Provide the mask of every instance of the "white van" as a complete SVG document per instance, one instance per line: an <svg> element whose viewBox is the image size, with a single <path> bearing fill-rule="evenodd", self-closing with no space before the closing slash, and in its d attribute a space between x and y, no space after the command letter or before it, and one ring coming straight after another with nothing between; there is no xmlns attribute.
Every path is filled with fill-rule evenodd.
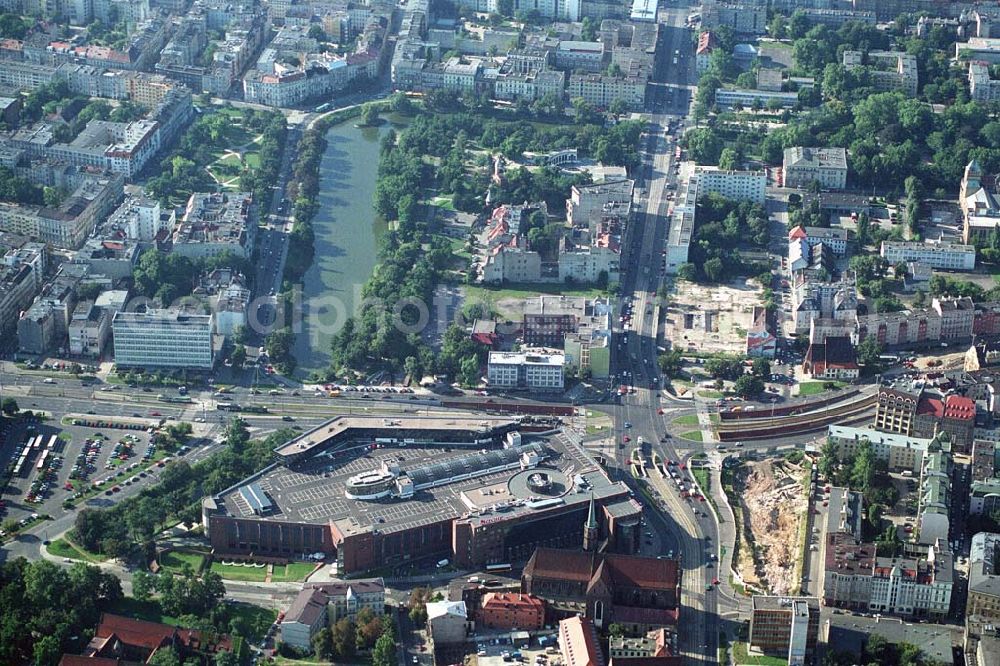
<svg viewBox="0 0 1000 666"><path fill-rule="evenodd" d="M449 560L447 559L443 559L438 562L436 566L440 569L448 566L449 564Z"/></svg>

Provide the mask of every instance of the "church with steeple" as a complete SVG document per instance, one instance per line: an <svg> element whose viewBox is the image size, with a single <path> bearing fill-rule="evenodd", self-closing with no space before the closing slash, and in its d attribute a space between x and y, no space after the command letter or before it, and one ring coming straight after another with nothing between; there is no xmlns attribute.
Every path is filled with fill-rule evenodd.
<svg viewBox="0 0 1000 666"><path fill-rule="evenodd" d="M582 546L584 551L591 552L597 550L599 543L599 526L595 506L594 498L591 496L589 504L587 519L584 525L583 538Z"/></svg>
<svg viewBox="0 0 1000 666"><path fill-rule="evenodd" d="M960 188L959 203L963 217L963 243L974 244L977 240L988 242L1000 223L1000 197L998 197L996 175L984 175L978 160L973 159L965 168Z"/></svg>

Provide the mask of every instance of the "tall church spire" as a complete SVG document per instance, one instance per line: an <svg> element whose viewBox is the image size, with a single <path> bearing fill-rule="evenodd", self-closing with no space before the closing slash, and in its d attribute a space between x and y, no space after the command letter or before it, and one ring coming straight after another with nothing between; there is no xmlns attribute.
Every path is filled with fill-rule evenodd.
<svg viewBox="0 0 1000 666"><path fill-rule="evenodd" d="M593 494L591 494L587 519L584 526L583 541L583 550L590 551L596 550L599 536L599 525L597 519L596 507Z"/></svg>

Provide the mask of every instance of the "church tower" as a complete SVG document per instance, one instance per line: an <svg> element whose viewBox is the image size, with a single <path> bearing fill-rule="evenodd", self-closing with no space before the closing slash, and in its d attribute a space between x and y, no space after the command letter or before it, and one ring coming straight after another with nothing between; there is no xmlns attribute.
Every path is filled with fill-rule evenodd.
<svg viewBox="0 0 1000 666"><path fill-rule="evenodd" d="M588 552L597 550L599 536L599 526L597 521L595 505L593 495L591 495L587 519L584 526L583 537L583 550Z"/></svg>

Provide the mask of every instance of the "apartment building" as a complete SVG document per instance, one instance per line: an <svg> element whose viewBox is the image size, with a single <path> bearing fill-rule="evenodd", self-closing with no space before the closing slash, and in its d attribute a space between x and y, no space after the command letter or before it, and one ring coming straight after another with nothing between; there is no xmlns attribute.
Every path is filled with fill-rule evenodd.
<svg viewBox="0 0 1000 666"><path fill-rule="evenodd" d="M251 192L193 193L189 198L182 216L172 236L173 251L183 256L194 258L213 257L227 251L246 258L252 255L257 233L256 211Z"/></svg>
<svg viewBox="0 0 1000 666"><path fill-rule="evenodd" d="M810 332L813 321L817 319L832 320L836 322L850 322L853 330L858 308L858 300L856 288L853 282L828 282L812 279L804 275L796 277L792 289L792 317L796 334L802 335Z"/></svg>
<svg viewBox="0 0 1000 666"><path fill-rule="evenodd" d="M124 177L114 174L95 176L84 178L71 194L56 207L0 203L0 230L17 233L60 248L79 248L97 223L111 213L123 194Z"/></svg>
<svg viewBox="0 0 1000 666"><path fill-rule="evenodd" d="M3 61L0 65L0 86L16 90L32 90L52 82L56 77L56 69L48 66L16 61Z"/></svg>
<svg viewBox="0 0 1000 666"><path fill-rule="evenodd" d="M526 301L523 319L522 336L525 344L534 347L562 348L566 366L573 368L579 373L589 372L594 378L606 378L610 372L611 306L607 299L593 299L548 295L542 295Z"/></svg>
<svg viewBox="0 0 1000 666"><path fill-rule="evenodd" d="M652 630L641 636L613 635L609 637L609 666L680 666L682 661L677 649L677 633L675 629L665 627Z"/></svg>
<svg viewBox="0 0 1000 666"><path fill-rule="evenodd" d="M55 276L44 284L39 294L28 309L22 312L17 322L17 338L19 350L33 354L43 354L54 350L65 351L69 323L77 301L77 289L90 270L83 264L66 262L61 264Z"/></svg>
<svg viewBox="0 0 1000 666"><path fill-rule="evenodd" d="M971 98L975 101L983 103L994 102L1000 100L1000 80L991 78L989 67L989 63L982 61L970 61L968 71L968 81Z"/></svg>
<svg viewBox="0 0 1000 666"><path fill-rule="evenodd" d="M172 208L163 208L157 200L144 197L127 196L109 218L98 226L98 234L107 237L116 237L145 242L150 242L172 231L176 222L176 214Z"/></svg>
<svg viewBox="0 0 1000 666"><path fill-rule="evenodd" d="M844 533L852 535L855 539L860 540L862 535L863 523L865 516L863 493L840 487L832 487L828 496L828 508L826 518L826 533Z"/></svg>
<svg viewBox="0 0 1000 666"><path fill-rule="evenodd" d="M501 388L516 388L541 391L560 391L564 385L564 373L565 357L563 353L557 350L539 348L517 352L489 352L487 383L491 386Z"/></svg>
<svg viewBox="0 0 1000 666"><path fill-rule="evenodd" d="M754 2L733 3L710 0L702 4L702 25L707 28L717 29L724 26L729 27L736 35L762 35L766 33L767 25L767 8L765 4Z"/></svg>
<svg viewBox="0 0 1000 666"><path fill-rule="evenodd" d="M789 597L753 595L748 643L750 647L771 655L787 658L787 663L791 666L804 666L815 652L819 630L820 603L817 597Z"/></svg>
<svg viewBox="0 0 1000 666"><path fill-rule="evenodd" d="M620 274L620 251L616 242L609 245L588 242L571 246L565 243L561 246L558 257L558 278L560 282L587 283L595 283L600 281L602 274L612 282L617 282Z"/></svg>
<svg viewBox="0 0 1000 666"><path fill-rule="evenodd" d="M783 183L785 187L804 188L814 181L818 181L822 189L839 190L846 188L848 166L846 148L819 148L798 146L785 149L783 157Z"/></svg>
<svg viewBox="0 0 1000 666"><path fill-rule="evenodd" d="M606 56L604 43L597 41L593 42L583 41L561 40L554 50L552 58L553 65L558 69L570 71L601 72L604 68Z"/></svg>
<svg viewBox="0 0 1000 666"><path fill-rule="evenodd" d="M363 608L379 617L385 613L385 588L383 578L363 580L353 580L348 582L310 583L305 585L284 615L280 624L283 641L300 649L311 649L311 639L323 626L332 625L344 618L354 619Z"/></svg>
<svg viewBox="0 0 1000 666"><path fill-rule="evenodd" d="M615 100L620 100L625 103L627 108L632 111L643 111L645 107L647 81L645 77L635 76L610 76L605 74L591 73L578 74L574 73L569 76L567 88L567 93L570 99L579 97L596 108L604 110L608 109Z"/></svg>
<svg viewBox="0 0 1000 666"><path fill-rule="evenodd" d="M966 618L976 616L995 624L1000 623L1000 534L982 532L973 536L970 544L968 586L968 595L966 607Z"/></svg>
<svg viewBox="0 0 1000 666"><path fill-rule="evenodd" d="M829 248L835 255L842 256L847 253L848 241L848 231L843 228L801 227L793 228L789 235L789 241L803 240L810 247L821 244Z"/></svg>
<svg viewBox="0 0 1000 666"><path fill-rule="evenodd" d="M1000 63L1000 38L978 37L972 36L965 42L958 41L955 45L955 59L961 61L979 61L991 64L995 64Z"/></svg>
<svg viewBox="0 0 1000 666"><path fill-rule="evenodd" d="M949 615L954 581L952 555L948 550L937 545L928 546L904 544L902 557L893 558L876 556L875 543L856 542L853 536L843 533L827 534L825 546L823 592L824 605L868 612L919 618L943 618Z"/></svg>
<svg viewBox="0 0 1000 666"><path fill-rule="evenodd" d="M878 19L873 11L859 11L848 9L835 9L811 7L797 7L795 11L801 11L810 24L817 25L826 25L836 29L846 23L853 22L858 22L875 27Z"/></svg>
<svg viewBox="0 0 1000 666"><path fill-rule="evenodd" d="M91 120L77 137L68 144L53 143L45 148L44 155L78 166L92 166L122 174L129 180L136 176L161 147L161 137L158 121L145 119L126 123L97 120Z"/></svg>
<svg viewBox="0 0 1000 666"><path fill-rule="evenodd" d="M110 336L112 313L103 308L97 307L94 301L84 301L77 303L68 326L68 350L71 355L99 358Z"/></svg>
<svg viewBox="0 0 1000 666"><path fill-rule="evenodd" d="M865 315L858 315L856 340L860 342L870 335L875 336L881 344L888 346L898 346L942 340L966 340L972 335L975 318L975 306L969 297L957 299L934 299L931 308L888 313L873 313Z"/></svg>
<svg viewBox="0 0 1000 666"><path fill-rule="evenodd" d="M983 480L973 481L970 487L970 494L969 511L970 515L988 515L1000 508L1000 478L988 478Z"/></svg>
<svg viewBox="0 0 1000 666"><path fill-rule="evenodd" d="M843 53L843 66L850 70L867 67L876 90L887 91L900 91L910 97L916 97L919 81L917 64L915 56L904 52L886 51L871 51L866 53L859 51L848 50Z"/></svg>
<svg viewBox="0 0 1000 666"><path fill-rule="evenodd" d="M582 0L514 0L513 5L514 12L538 11L539 16L546 19L576 22L582 20L581 10ZM461 0L459 4L479 12L498 13L498 0Z"/></svg>
<svg viewBox="0 0 1000 666"><path fill-rule="evenodd" d="M927 242L883 241L881 245L880 254L888 262L893 265L903 262L919 262L939 270L967 271L974 269L976 260L976 250L974 246L955 243L941 242Z"/></svg>
<svg viewBox="0 0 1000 666"><path fill-rule="evenodd" d="M886 463L888 469L892 472L908 471L916 476L920 473L923 460L927 452L939 444L933 439L880 431L873 428L832 425L828 427L828 441L836 447L838 460L851 461L857 454L864 441L869 442L876 459Z"/></svg>
<svg viewBox="0 0 1000 666"><path fill-rule="evenodd" d="M695 171L699 182L699 195L714 193L729 199L740 201L749 201L763 205L766 198L767 174L762 170L722 170L716 167L708 166L698 166Z"/></svg>
<svg viewBox="0 0 1000 666"><path fill-rule="evenodd" d="M498 284L505 282L537 282L541 280L542 274L542 266L541 255L537 252L528 249L523 243L516 240L509 244L499 245L491 249L483 269L483 282Z"/></svg>
<svg viewBox="0 0 1000 666"><path fill-rule="evenodd" d="M963 453L971 450L975 424L976 408L975 402L968 397L957 395L944 396L919 387L894 387L880 386L877 398L874 428L885 432L932 439L938 434L946 434L955 450Z"/></svg>
<svg viewBox="0 0 1000 666"><path fill-rule="evenodd" d="M211 369L214 364L214 314L191 314L176 308L158 310L148 310L144 312L116 312L112 322L115 364L122 367L168 367L202 369Z"/></svg>
<svg viewBox="0 0 1000 666"><path fill-rule="evenodd" d="M799 101L797 92L785 92L743 88L719 88L715 95L715 104L719 109L726 110L737 108L768 108L791 109L797 106Z"/></svg>
<svg viewBox="0 0 1000 666"><path fill-rule="evenodd" d="M585 224L592 227L600 220L601 216L609 211L619 213L626 216L630 213L635 181L628 179L617 179L600 183L585 185L573 185L570 196L566 203L567 217L570 226L580 226Z"/></svg>
<svg viewBox="0 0 1000 666"><path fill-rule="evenodd" d="M767 175L764 171L721 170L715 167L700 167L691 162L683 162L679 171L677 194L674 201L667 241L667 252L664 259L665 270L669 274L675 274L681 265L687 261L695 220L697 200L708 193L717 193L727 198L739 201L747 200L763 204L766 196Z"/></svg>
<svg viewBox="0 0 1000 666"><path fill-rule="evenodd" d="M26 243L18 248L11 248L5 253L0 262L0 332L9 336L16 327L21 312L28 307L41 288L47 261L45 244L35 243Z"/></svg>
<svg viewBox="0 0 1000 666"><path fill-rule="evenodd" d="M918 543L931 545L939 540L944 543L949 543L951 496L952 455L948 450L930 450L924 457L921 467L921 474L918 489L918 498L917 521L919 532Z"/></svg>
<svg viewBox="0 0 1000 666"><path fill-rule="evenodd" d="M703 73L708 69L712 52L718 47L718 40L713 32L709 31L705 31L700 34L698 44L696 48L696 69L699 74Z"/></svg>

